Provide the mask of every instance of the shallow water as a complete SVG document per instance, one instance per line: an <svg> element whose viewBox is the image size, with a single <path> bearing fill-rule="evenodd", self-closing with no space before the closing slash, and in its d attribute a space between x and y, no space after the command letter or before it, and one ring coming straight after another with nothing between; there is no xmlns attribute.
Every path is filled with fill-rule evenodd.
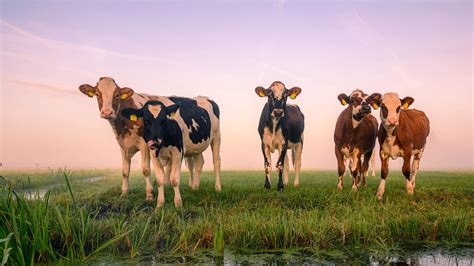
<svg viewBox="0 0 474 266"><path fill-rule="evenodd" d="M311 254L300 252L287 252L285 251L252 253L232 250L225 250L223 256L215 256L211 253L206 252L193 256L185 256L147 255L134 259L112 258L100 258L95 262L103 265L111 263L130 264L175 264L173 263L236 265L252 265L256 264L261 265L284 265L289 264L293 265L308 264L341 265L351 264L376 265L394 264L399 265L474 265L474 248L443 248L423 247L415 246L419 249L416 251L406 247L400 249L392 252L392 254L385 254L385 252L373 251L352 252L335 250L329 251L322 251L317 254Z"/></svg>

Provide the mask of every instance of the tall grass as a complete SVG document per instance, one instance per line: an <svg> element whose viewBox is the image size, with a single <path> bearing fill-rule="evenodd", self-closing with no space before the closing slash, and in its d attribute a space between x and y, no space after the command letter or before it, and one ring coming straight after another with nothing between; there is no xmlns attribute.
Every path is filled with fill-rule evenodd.
<svg viewBox="0 0 474 266"><path fill-rule="evenodd" d="M76 205L66 172L64 178L69 190L73 202L62 207L50 203L50 192L47 192L43 199L27 200L22 196L17 194L1 175L2 183L0 197L0 237L5 244L1 247L0 252L3 256L2 262L21 265L32 265L37 262L44 262L60 260L85 262L91 257L130 233L129 231L107 240L94 241L99 233L92 222L94 214Z"/></svg>

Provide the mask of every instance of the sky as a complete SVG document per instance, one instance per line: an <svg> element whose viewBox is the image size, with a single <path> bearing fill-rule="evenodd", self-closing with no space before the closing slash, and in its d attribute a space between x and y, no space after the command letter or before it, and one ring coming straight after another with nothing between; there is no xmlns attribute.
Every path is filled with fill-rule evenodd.
<svg viewBox="0 0 474 266"><path fill-rule="evenodd" d="M333 134L337 117L344 108L337 100L337 94L348 93L357 88L367 93L397 92L401 97L410 96L416 100L411 107L425 111L431 122L431 131L421 163L421 169L474 169L473 116L473 1L122 1L5 1L1 2L0 35L0 155L1 169L26 168L121 168L120 151L109 123L100 118L96 100L79 93L78 86L85 83L93 85L103 76L110 76L122 87L127 86L138 92L165 96L174 95L190 97L205 95L216 101L221 109L222 169L264 169L257 128L259 117L266 100L257 96L253 90L258 86L268 87L275 80L282 81L288 88L299 86L303 92L292 103L299 105L305 115L305 140L302 169L336 169ZM205 154L205 169L213 169L209 149ZM132 159L132 169L139 169L140 154ZM393 167L401 167L401 159L389 163ZM378 110L372 113L380 120Z"/></svg>

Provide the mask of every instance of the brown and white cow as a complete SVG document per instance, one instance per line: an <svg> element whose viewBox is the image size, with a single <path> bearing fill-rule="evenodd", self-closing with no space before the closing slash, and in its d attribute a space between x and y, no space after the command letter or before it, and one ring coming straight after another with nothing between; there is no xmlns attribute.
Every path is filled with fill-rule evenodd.
<svg viewBox="0 0 474 266"><path fill-rule="evenodd" d="M125 87L119 87L113 79L109 77L101 77L95 86L84 84L79 86L79 91L92 98L96 95L100 113L100 117L109 121L121 150L122 160L122 197L128 193L128 181L130 170L131 159L139 150L141 154L141 161L142 171L146 181L146 200L152 200L153 196L152 192L153 188L150 182L150 154L148 146L141 137L143 126L141 121L135 123L120 116L120 111L127 108L141 108L148 100L158 100L162 97L136 93L132 89ZM190 186L192 182L193 169L189 166L190 174Z"/></svg>
<svg viewBox="0 0 474 266"><path fill-rule="evenodd" d="M372 98L381 98L380 94L375 94L370 97L362 91L357 89L352 92L348 97L346 94L339 94L338 99L342 105L349 105L346 109L342 111L337 120L334 134L335 152L338 163L338 175L339 177L337 186L341 191L343 188L343 179L346 167L345 161L349 159L349 166L353 181L352 186L352 191L357 191L360 179L362 178L361 185L365 186L368 173L369 161L371 159L377 135L378 122L374 116L370 114L371 110L369 103ZM362 164L362 154L364 160Z"/></svg>
<svg viewBox="0 0 474 266"><path fill-rule="evenodd" d="M381 106L380 116L381 118L381 123L378 135L380 146L380 156L382 165L381 170L381 180L377 194L378 199L382 200L385 189L385 181L389 171L388 167L390 158L394 159L401 157L404 159L402 171L406 179L406 188L408 194L413 195L417 172L419 168L419 162L422 156L430 130L429 120L423 111L412 109L407 109L415 100L411 97L399 98L398 94L394 93L385 93L381 99L375 99L370 104L376 109ZM410 164L412 156L413 160L411 167Z"/></svg>

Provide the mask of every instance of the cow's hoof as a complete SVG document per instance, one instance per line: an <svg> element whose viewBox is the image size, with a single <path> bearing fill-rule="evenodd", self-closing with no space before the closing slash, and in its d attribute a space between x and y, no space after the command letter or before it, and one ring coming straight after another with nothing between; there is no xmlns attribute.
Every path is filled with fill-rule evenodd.
<svg viewBox="0 0 474 266"><path fill-rule="evenodd" d="M376 196L379 201L382 201L383 198L383 194L382 194L378 192Z"/></svg>
<svg viewBox="0 0 474 266"><path fill-rule="evenodd" d="M126 198L128 194L128 192L122 192L120 196L122 198Z"/></svg>
<svg viewBox="0 0 474 266"><path fill-rule="evenodd" d="M193 190L197 190L200 188L197 186L191 186L191 189Z"/></svg>
<svg viewBox="0 0 474 266"><path fill-rule="evenodd" d="M219 184L220 185L216 184L215 186L215 190L218 192L222 191L221 190L221 185Z"/></svg>
<svg viewBox="0 0 474 266"><path fill-rule="evenodd" d="M146 200L148 201L152 201L153 199L153 194L151 193L146 195Z"/></svg>
<svg viewBox="0 0 474 266"><path fill-rule="evenodd" d="M343 190L343 185L340 183L337 184L337 189L341 191Z"/></svg>
<svg viewBox="0 0 474 266"><path fill-rule="evenodd" d="M294 187L297 188L299 187L299 182L294 182Z"/></svg>
<svg viewBox="0 0 474 266"><path fill-rule="evenodd" d="M284 183L284 186L288 186L289 184L288 180L287 182L286 180Z"/></svg>
<svg viewBox="0 0 474 266"><path fill-rule="evenodd" d="M160 200L162 199L158 199L156 209L157 207L157 209L162 207L164 204L164 199Z"/></svg>
<svg viewBox="0 0 474 266"><path fill-rule="evenodd" d="M413 195L414 193L414 188L411 182L412 181L407 181L406 186L407 193L410 195Z"/></svg>
<svg viewBox="0 0 474 266"><path fill-rule="evenodd" d="M264 185L265 189L269 190L271 186L270 182L268 178L265 179L265 184Z"/></svg>
<svg viewBox="0 0 474 266"><path fill-rule="evenodd" d="M352 186L352 191L355 192L359 191L358 190L358 187L355 185Z"/></svg>
<svg viewBox="0 0 474 266"><path fill-rule="evenodd" d="M175 199L174 202L174 204L176 208L180 208L182 206L182 202L181 199Z"/></svg>
<svg viewBox="0 0 474 266"><path fill-rule="evenodd" d="M282 183L279 183L278 186L278 192L282 192L284 188L284 187Z"/></svg>

